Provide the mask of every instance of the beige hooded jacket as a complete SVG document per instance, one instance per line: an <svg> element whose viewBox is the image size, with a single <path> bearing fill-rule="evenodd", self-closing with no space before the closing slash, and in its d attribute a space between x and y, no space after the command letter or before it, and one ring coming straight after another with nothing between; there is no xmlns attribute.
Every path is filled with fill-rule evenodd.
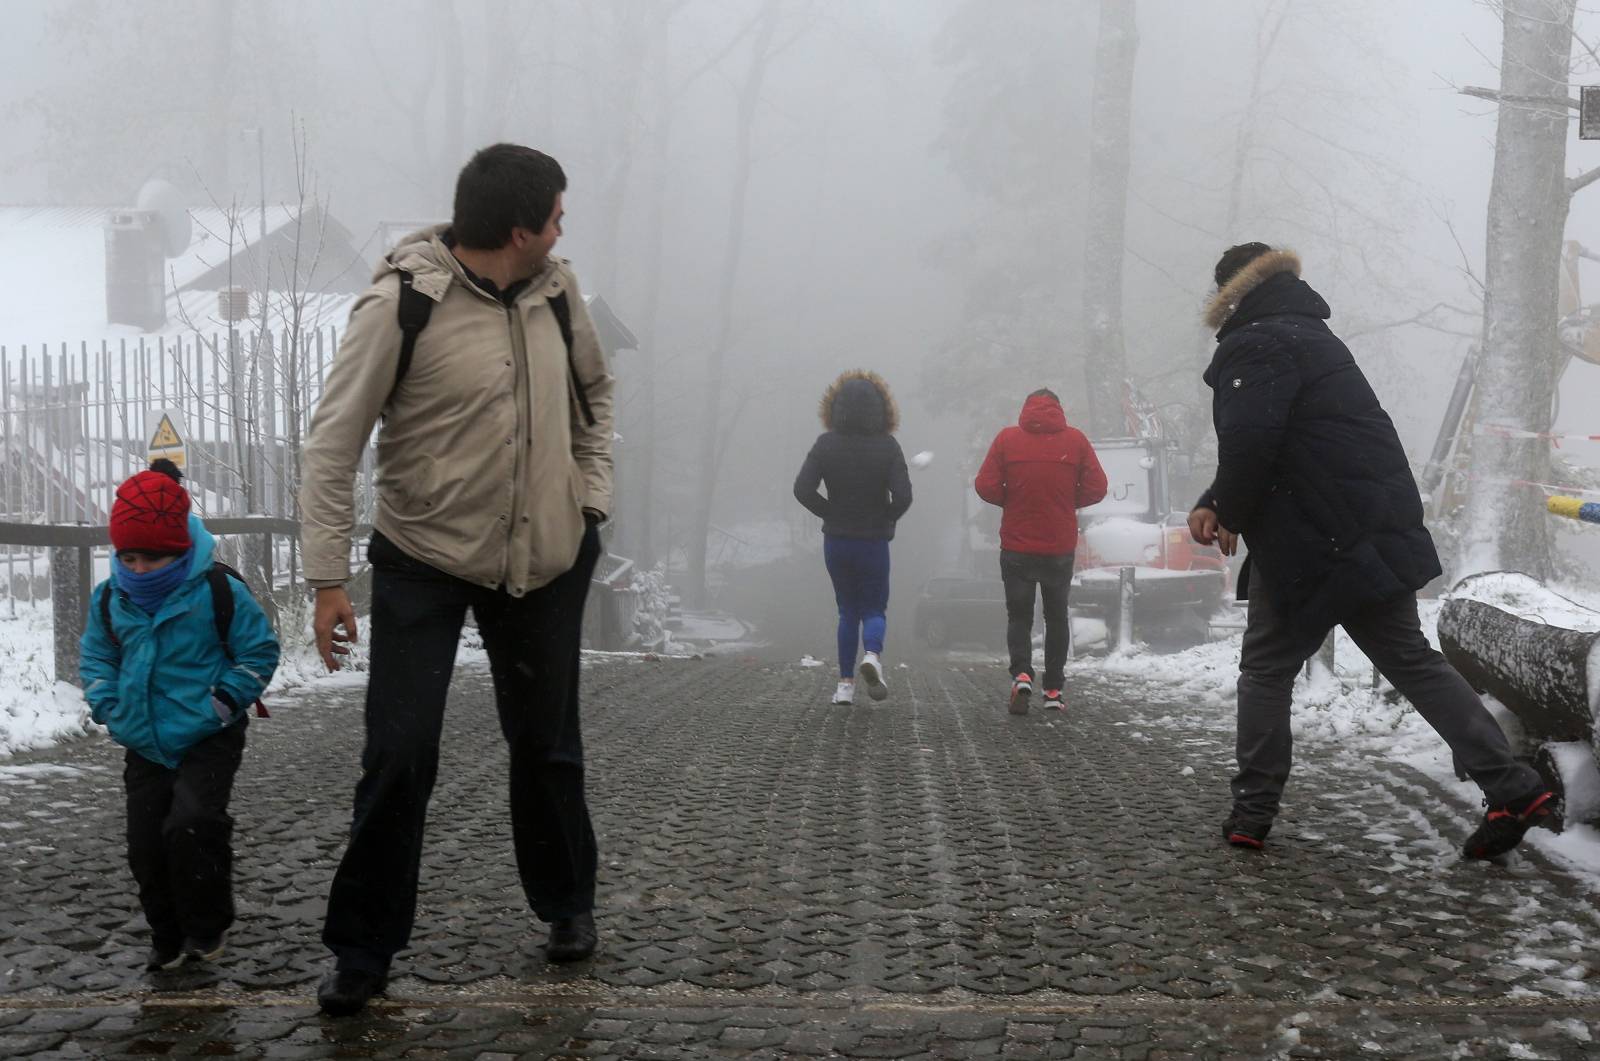
<svg viewBox="0 0 1600 1061"><path fill-rule="evenodd" d="M365 444L378 420L375 527L406 553L457 577L519 596L547 584L574 565L584 533L583 508L611 511L614 382L568 261L554 258L508 308L475 285L440 238L444 225L410 235L379 264L372 287L358 299L332 365L306 441L300 495L306 580L316 587L347 581L354 516L353 480ZM403 381L395 387L402 333L397 320L398 270L411 272L415 289L437 302ZM575 367L597 424L585 423L574 391L565 344L547 299L564 290L570 307Z"/></svg>

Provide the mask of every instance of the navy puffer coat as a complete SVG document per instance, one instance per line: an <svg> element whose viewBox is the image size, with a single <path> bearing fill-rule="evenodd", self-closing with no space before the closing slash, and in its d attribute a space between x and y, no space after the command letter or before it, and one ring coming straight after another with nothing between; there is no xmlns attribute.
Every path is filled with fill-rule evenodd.
<svg viewBox="0 0 1600 1061"><path fill-rule="evenodd" d="M912 490L904 455L893 435L898 426L898 410L886 382L874 373L859 370L843 373L824 393L818 412L826 431L816 439L794 482L794 496L806 509L822 519L825 536L891 541L897 523L912 504Z"/></svg>
<svg viewBox="0 0 1600 1061"><path fill-rule="evenodd" d="M1323 631L1364 610L1420 589L1442 572L1410 466L1395 428L1345 344L1328 328L1329 305L1299 277L1299 260L1290 253L1277 251L1258 257L1228 283L1213 302L1206 321L1218 329L1219 346L1204 378L1214 392L1213 412L1218 441L1218 472L1199 505L1215 509L1221 525L1242 535L1249 549L1249 576L1240 580L1241 598L1255 578L1303 631Z"/></svg>

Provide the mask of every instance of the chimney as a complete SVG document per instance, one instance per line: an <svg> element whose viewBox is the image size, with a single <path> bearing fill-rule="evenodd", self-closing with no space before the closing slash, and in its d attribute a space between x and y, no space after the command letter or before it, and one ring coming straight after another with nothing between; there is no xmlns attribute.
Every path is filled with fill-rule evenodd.
<svg viewBox="0 0 1600 1061"><path fill-rule="evenodd" d="M167 321L164 275L165 258L159 217L155 211L127 210L113 212L108 219L105 231L106 289L107 321L113 324L127 324L149 331L160 327Z"/></svg>
<svg viewBox="0 0 1600 1061"><path fill-rule="evenodd" d="M223 321L234 322L246 319L250 316L249 301L249 293L244 287L233 286L228 288L218 291L218 317Z"/></svg>

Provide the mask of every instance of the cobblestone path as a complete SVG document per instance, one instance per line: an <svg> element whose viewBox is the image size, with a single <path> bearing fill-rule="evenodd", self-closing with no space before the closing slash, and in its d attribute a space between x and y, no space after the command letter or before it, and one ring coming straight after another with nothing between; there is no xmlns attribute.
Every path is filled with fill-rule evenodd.
<svg viewBox="0 0 1600 1061"><path fill-rule="evenodd" d="M388 999L357 1020L327 1021L310 999L326 958L317 940L324 898L348 819L361 738L359 688L333 688L275 705L274 718L254 723L235 801L241 918L222 962L151 977L137 967L144 941L122 850L120 756L98 738L0 763L0 1057L560 1057L1583 1058L1600 1051L1600 919L1594 886L1530 856L1500 867L1461 863L1455 852L1477 813L1404 766L1302 757L1284 814L1265 854L1228 850L1217 835L1231 758L1226 719L1206 718L1150 689L1077 680L1067 716L1007 716L1000 671L930 664L893 672L894 693L885 705L830 708L831 672L744 659L600 663L585 672L591 796L602 846L601 953L573 970L548 967L515 878L504 802L505 760L481 667L462 667L450 709L413 947L399 958Z"/></svg>

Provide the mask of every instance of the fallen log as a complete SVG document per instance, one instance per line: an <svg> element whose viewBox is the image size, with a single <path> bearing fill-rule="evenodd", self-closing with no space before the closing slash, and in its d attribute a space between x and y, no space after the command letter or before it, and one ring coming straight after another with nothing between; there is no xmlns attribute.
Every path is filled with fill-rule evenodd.
<svg viewBox="0 0 1600 1061"><path fill-rule="evenodd" d="M1482 602L1457 599L1446 603L1438 624L1440 647L1451 663L1475 689L1492 695L1516 715L1534 743L1581 741L1592 744L1595 733L1592 684L1600 678L1600 658L1596 655L1600 634L1567 629L1524 619Z"/></svg>
<svg viewBox="0 0 1600 1061"><path fill-rule="evenodd" d="M1529 759L1558 798L1563 823L1600 821L1600 769L1594 745L1596 701L1600 686L1600 633L1573 630L1526 619L1479 601L1457 599L1449 601L1441 612L1438 629L1441 648L1449 661L1476 690L1492 695L1517 717L1525 733L1524 757Z"/></svg>

